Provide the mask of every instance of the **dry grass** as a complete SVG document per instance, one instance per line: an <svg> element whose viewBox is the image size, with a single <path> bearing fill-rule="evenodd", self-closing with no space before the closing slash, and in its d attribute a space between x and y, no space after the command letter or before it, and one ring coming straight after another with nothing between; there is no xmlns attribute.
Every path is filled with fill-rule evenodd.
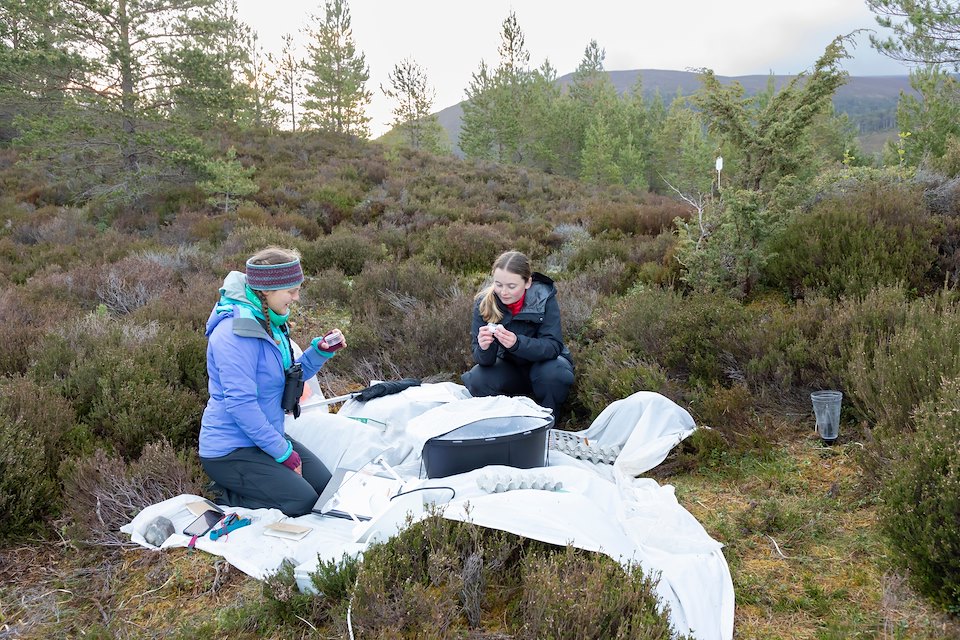
<svg viewBox="0 0 960 640"><path fill-rule="evenodd" d="M668 480L676 487L678 499L725 547L736 594L735 636L738 640L856 638L935 640L960 637L960 624L919 599L887 562L887 548L876 527L876 504L861 488L861 472L857 464L858 444L850 439L835 447L823 447L808 426L780 424L781 445L770 454L728 461L726 467L677 475ZM267 634L243 616L270 619L260 582L250 579L215 556L178 549L160 553L139 549L76 549L59 544L20 545L0 551L0 638L34 639L86 635L119 638L162 637L187 638L336 637L336 628L313 630L301 621L274 621Z"/></svg>
<svg viewBox="0 0 960 640"><path fill-rule="evenodd" d="M880 537L876 522L876 506L860 487L860 470L855 459L859 443L853 442L825 448L813 434L798 425L791 439L765 460L743 459L739 469L692 473L672 478L680 502L723 544L732 575L736 597L735 637L741 640L839 638L927 639L960 637L960 623L937 611L915 595L889 566L885 541ZM772 510L779 518L761 518L757 511Z"/></svg>

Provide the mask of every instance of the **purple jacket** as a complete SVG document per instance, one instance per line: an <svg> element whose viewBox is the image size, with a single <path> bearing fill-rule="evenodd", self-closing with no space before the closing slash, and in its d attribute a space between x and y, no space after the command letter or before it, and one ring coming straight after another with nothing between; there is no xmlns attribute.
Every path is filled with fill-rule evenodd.
<svg viewBox="0 0 960 640"><path fill-rule="evenodd" d="M278 345L256 318L253 305L245 301L245 275L239 272L231 272L224 281L220 299L207 321L206 334L208 338L207 359L209 401L203 413L199 441L199 456L206 458L217 458L240 448L256 446L275 459L282 457L288 451L288 443L284 436L284 413L280 406L284 383L283 344ZM310 346L297 361L301 363L305 381L314 375L330 357Z"/></svg>

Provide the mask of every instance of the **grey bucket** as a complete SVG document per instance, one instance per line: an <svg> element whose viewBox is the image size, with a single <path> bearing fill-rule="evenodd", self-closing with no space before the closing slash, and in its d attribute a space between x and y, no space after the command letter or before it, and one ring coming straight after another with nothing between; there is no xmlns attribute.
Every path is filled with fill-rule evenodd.
<svg viewBox="0 0 960 640"><path fill-rule="evenodd" d="M833 444L838 436L840 414L843 394L839 391L818 391L811 393L811 399L816 419L817 430L822 440L827 444Z"/></svg>

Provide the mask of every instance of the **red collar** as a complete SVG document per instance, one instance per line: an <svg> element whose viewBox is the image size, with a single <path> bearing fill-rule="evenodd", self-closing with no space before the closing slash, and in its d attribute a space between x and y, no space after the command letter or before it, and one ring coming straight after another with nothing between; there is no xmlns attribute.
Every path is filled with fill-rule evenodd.
<svg viewBox="0 0 960 640"><path fill-rule="evenodd" d="M516 316L522 309L525 298L525 292L518 301L514 303L506 305L512 316Z"/></svg>

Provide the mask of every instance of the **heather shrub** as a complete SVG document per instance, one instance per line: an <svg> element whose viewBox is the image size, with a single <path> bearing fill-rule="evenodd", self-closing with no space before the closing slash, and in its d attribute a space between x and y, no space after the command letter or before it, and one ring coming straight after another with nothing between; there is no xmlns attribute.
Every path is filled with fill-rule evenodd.
<svg viewBox="0 0 960 640"><path fill-rule="evenodd" d="M515 248L521 251L525 250L514 245L514 240L503 225L485 225L454 222L449 225L435 227L428 232L419 254L421 261L434 263L457 273L488 272L495 258L504 251Z"/></svg>
<svg viewBox="0 0 960 640"><path fill-rule="evenodd" d="M224 241L234 228L236 223L252 226L257 224L250 220L236 218L236 212L229 217L222 215L209 215L202 211L189 210L178 212L175 218L159 229L157 236L168 244L183 244L197 242L203 242L213 244L218 244Z"/></svg>
<svg viewBox="0 0 960 640"><path fill-rule="evenodd" d="M1 378L0 379L0 538L34 531L40 520L57 512L60 494L57 473L61 452L61 442L65 435L74 425L74 416L70 405L50 388L23 377Z"/></svg>
<svg viewBox="0 0 960 640"><path fill-rule="evenodd" d="M707 389L698 389L693 393L689 403L691 412L698 425L707 426L723 443L716 442L717 438L702 438L695 446L702 450L706 444L723 452L767 452L775 440L772 436L770 426L757 410L758 400L745 384L738 383L728 387L717 384ZM706 451L700 450L696 455L702 459L708 456ZM715 457L710 455L712 463L720 461Z"/></svg>
<svg viewBox="0 0 960 640"><path fill-rule="evenodd" d="M312 273L331 268L337 268L349 276L357 276L363 269L364 263L369 260L376 260L384 257L384 249L353 229L345 227L340 227L331 235L322 237L303 248L302 253L302 259L304 270Z"/></svg>
<svg viewBox="0 0 960 640"><path fill-rule="evenodd" d="M383 248L385 255L394 260L403 260L411 256L409 239L411 235L416 235L417 231L411 231L394 223L384 223L374 227L366 227L364 230L372 240Z"/></svg>
<svg viewBox="0 0 960 640"><path fill-rule="evenodd" d="M939 218L942 230L937 239L938 246L937 250L938 256L935 270L932 276L932 280L943 284L943 286L956 289L960 283L960 216L943 216Z"/></svg>
<svg viewBox="0 0 960 640"><path fill-rule="evenodd" d="M384 543L371 545L365 552L353 591L353 623L358 635L373 637L394 637L402 632L420 638L448 638L464 626L464 619L473 627L478 627L483 613L497 604L486 597L485 587L493 571L505 572L506 586L516 587L519 581L515 571L509 571L517 562L524 547L538 544L498 530L484 528L468 523L456 523L434 514L419 522L412 523ZM489 594L496 598L504 596L502 589Z"/></svg>
<svg viewBox="0 0 960 640"><path fill-rule="evenodd" d="M63 479L65 503L64 515L74 537L88 543L111 546L130 545L129 537L119 531L120 527L130 522L143 508L182 494L202 495L202 486L205 478L195 454L179 452L166 441L162 440L145 446L138 458L130 463L99 448L92 456L65 460L60 472Z"/></svg>
<svg viewBox="0 0 960 640"><path fill-rule="evenodd" d="M653 362L663 367L669 376L689 379L691 385L720 383L725 384L742 379L745 362L744 339L752 322L752 314L735 300L723 295L703 293L683 296L671 290L636 288L612 305L610 312L598 328L611 339L618 341L644 361Z"/></svg>
<svg viewBox="0 0 960 640"><path fill-rule="evenodd" d="M616 231L602 231L588 239L581 239L577 244L577 250L574 256L568 261L568 268L573 271L582 271L590 265L612 259L628 264L631 262L631 247L635 240Z"/></svg>
<svg viewBox="0 0 960 640"><path fill-rule="evenodd" d="M928 275L937 258L936 238L939 230L935 220L927 214L917 189L904 185L888 185L881 188L873 183L842 197L832 197L821 201L808 212L797 213L771 242L772 255L766 266L766 282L771 286L802 296L808 290L821 289L829 296L862 295L879 285L903 283L911 290L922 291L930 288Z"/></svg>
<svg viewBox="0 0 960 640"><path fill-rule="evenodd" d="M960 377L955 374L946 378L938 393L923 402L916 411L913 421L916 433L901 446L898 459L892 464L890 476L882 491L880 525L894 549L896 562L909 571L910 580L918 590L940 606L955 614L960 613L960 472Z"/></svg>
<svg viewBox="0 0 960 640"><path fill-rule="evenodd" d="M776 393L790 401L808 402L805 389L844 388L852 345L863 345L865 357L871 357L875 346L895 332L905 321L909 305L903 288L883 287L871 291L862 298L846 297L836 300L820 294L808 297L789 305L772 298L754 300L745 307L752 320L743 343L744 379L752 390Z"/></svg>
<svg viewBox="0 0 960 640"><path fill-rule="evenodd" d="M274 216L271 221L272 225L287 232L291 235L297 237L301 237L307 240L315 240L323 235L325 229L314 219L298 213L288 212L280 214Z"/></svg>
<svg viewBox="0 0 960 640"><path fill-rule="evenodd" d="M362 192L359 185L346 180L334 179L305 193L299 208L303 214L313 217L325 232L330 232L344 221L350 219L353 209L362 199Z"/></svg>
<svg viewBox="0 0 960 640"><path fill-rule="evenodd" d="M355 286L342 270L336 267L331 267L317 272L304 282L301 293L301 305L318 306L336 305L342 307L349 304Z"/></svg>
<svg viewBox="0 0 960 640"><path fill-rule="evenodd" d="M246 259L258 251L268 246L277 246L305 251L307 243L282 230L271 226L265 227L238 227L231 231L219 249L220 258L229 268L243 271Z"/></svg>
<svg viewBox="0 0 960 640"><path fill-rule="evenodd" d="M625 236L617 232L603 232L595 237L578 243L577 251L569 261L568 268L576 272L583 272L595 270L601 265L609 261L615 261L625 266L626 270L619 279L617 289L622 290L636 282L642 272L648 281L663 280L669 279L669 274L658 275L665 267L672 252L674 241L672 234L666 233L652 238L648 236Z"/></svg>
<svg viewBox="0 0 960 640"><path fill-rule="evenodd" d="M12 281L23 284L32 276L47 269L58 268L65 272L81 265L116 262L145 244L110 229L89 238L82 238L62 244L49 241L29 246L14 246L14 257L8 264L2 266L3 271Z"/></svg>
<svg viewBox="0 0 960 640"><path fill-rule="evenodd" d="M550 245L555 247L553 252L546 256L543 261L543 268L548 272L567 271L570 261L574 256L580 243L589 240L591 236L585 227L579 224L559 224L552 228L550 234L551 240Z"/></svg>
<svg viewBox="0 0 960 640"><path fill-rule="evenodd" d="M582 637L549 633L556 629L571 630L578 627L586 637L670 637L666 614L657 611L654 583L637 568L627 573L612 560L600 555L573 549L563 549L501 531L453 521L434 514L418 522L410 524L385 543L371 545L365 552L352 593L352 618L355 632L366 637L391 637L446 638L481 632L491 624L505 625L515 637ZM632 631L628 636L605 636L603 632L618 629ZM570 584L586 585L585 589L570 590ZM645 628L655 635L641 635Z"/></svg>
<svg viewBox="0 0 960 640"><path fill-rule="evenodd" d="M589 277L585 274L579 274L572 279L556 282L558 303L561 310L561 327L565 341L569 342L578 338L586 329L593 313L600 301L601 294L595 289L588 286Z"/></svg>
<svg viewBox="0 0 960 640"><path fill-rule="evenodd" d="M434 264L426 264L415 261L385 261L367 263L361 274L354 279L351 305L355 314L370 317L384 317L397 316L418 305L434 304L458 286L457 276Z"/></svg>
<svg viewBox="0 0 960 640"><path fill-rule="evenodd" d="M454 288L434 303L426 305L420 304L415 300L395 299L399 314L389 322L373 323L377 358L402 372L404 376L420 377L439 376L450 378L466 370L471 361L470 354L470 323L473 295Z"/></svg>
<svg viewBox="0 0 960 640"><path fill-rule="evenodd" d="M812 351L820 365L823 378L836 388L845 384L852 345L862 345L864 357L871 357L875 347L899 329L906 321L910 305L903 287L881 287L871 291L862 298L845 297L836 302L820 295L798 304L805 326L804 332L812 336Z"/></svg>
<svg viewBox="0 0 960 640"><path fill-rule="evenodd" d="M592 203L585 208L583 215L589 222L590 234L597 235L608 230L615 230L632 235L655 236L672 229L676 218L686 219L690 217L690 208L668 197L650 194L644 202L635 203L613 202Z"/></svg>
<svg viewBox="0 0 960 640"><path fill-rule="evenodd" d="M155 258L150 254L129 255L114 264L106 266L99 275L96 291L98 300L110 311L117 314L128 314L167 292L176 286L177 274L174 268Z"/></svg>
<svg viewBox="0 0 960 640"><path fill-rule="evenodd" d="M769 389L776 393L783 394L796 387L804 385L824 386L830 384L824 380L821 360L813 346L819 335L827 315L833 312L831 301L824 298L813 298L796 304L787 305L775 300L756 300L747 305L754 321L748 329L749 337L744 344L747 361L744 368L744 380L754 389Z"/></svg>
<svg viewBox="0 0 960 640"><path fill-rule="evenodd" d="M524 638L560 638L578 640L615 638L656 639L666 640L691 637L676 633L670 624L668 611L662 609L655 589L657 580L645 574L642 567L635 565L626 569L607 556L584 552L568 547L565 552L552 554L531 554L523 559L523 595L518 614Z"/></svg>
<svg viewBox="0 0 960 640"><path fill-rule="evenodd" d="M243 201L238 203L234 214L238 224L255 227L259 227L268 226L270 222L270 214L262 206L251 202Z"/></svg>
<svg viewBox="0 0 960 640"><path fill-rule="evenodd" d="M427 306L417 306L401 316L399 326L391 327L386 335L381 334L383 348L396 366L408 376L423 378L430 376L442 376L449 379L465 371L472 362L470 354L470 314L473 303L473 295L454 290L435 304Z"/></svg>
<svg viewBox="0 0 960 640"><path fill-rule="evenodd" d="M202 333L212 308L219 297L219 288L222 283L222 275L206 273L192 273L185 276L159 295L150 300L130 314L131 321L140 324L147 324L154 322L166 327Z"/></svg>
<svg viewBox="0 0 960 640"><path fill-rule="evenodd" d="M585 408L591 421L612 402L629 396L638 391L652 391L663 393L667 384L666 372L657 363L647 360L617 342L603 341L581 348L576 355L576 383L572 391L573 400Z"/></svg>
<svg viewBox="0 0 960 640"><path fill-rule="evenodd" d="M98 394L84 419L90 426L93 433L112 445L113 450L129 460L137 457L145 445L163 438L169 439L177 446L191 446L195 444L205 399L204 395L180 383L180 359L189 360L187 356L180 353L177 339L159 340L146 353L116 358L101 370L97 383Z"/></svg>
<svg viewBox="0 0 960 640"><path fill-rule="evenodd" d="M944 378L954 378L960 371L960 304L954 296L945 293L934 297L916 300L910 304L903 325L888 337L881 337L877 343L868 335L856 338L849 348L849 361L844 376L845 388L850 391L851 399L860 412L873 423L882 426L881 432L903 433L912 430L910 415L917 406L935 396Z"/></svg>
<svg viewBox="0 0 960 640"><path fill-rule="evenodd" d="M42 337L44 330L59 319L68 318L76 312L64 295L59 297L41 282L31 282L30 286L16 287L0 287L0 345L0 376L25 373L29 365L31 354Z"/></svg>
<svg viewBox="0 0 960 640"><path fill-rule="evenodd" d="M36 380L54 380L59 393L70 401L77 415L77 420L108 447L129 458L136 457L146 443L167 437L177 445L194 446L206 389L205 342L202 334L164 329L155 324L136 325L130 322L121 322L102 314L91 314L63 331L46 335L29 375Z"/></svg>
<svg viewBox="0 0 960 640"><path fill-rule="evenodd" d="M96 225L91 221L87 213L80 209L46 206L35 210L28 216L18 217L10 229L11 237L19 243L26 245L48 244L55 245L72 245L84 240L92 240L98 233Z"/></svg>
<svg viewBox="0 0 960 640"><path fill-rule="evenodd" d="M611 258L597 262L593 262L576 272L571 281L576 282L588 291L593 291L602 297L625 293L634 284L633 275L634 270L624 262L616 258Z"/></svg>

